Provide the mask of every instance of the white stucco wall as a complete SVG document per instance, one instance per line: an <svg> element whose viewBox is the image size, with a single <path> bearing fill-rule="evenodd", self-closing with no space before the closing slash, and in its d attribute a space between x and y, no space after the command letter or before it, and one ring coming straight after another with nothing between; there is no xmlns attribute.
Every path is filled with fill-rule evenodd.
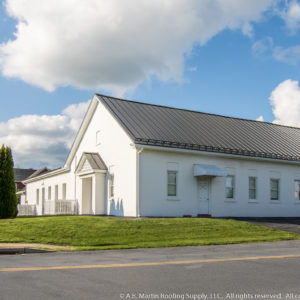
<svg viewBox="0 0 300 300"><path fill-rule="evenodd" d="M66 200L74 200L72 190L73 192L74 186L72 179L72 174L68 173L64 173L59 175L53 176L40 180L30 183L26 185L26 198L29 205L37 204L37 208L38 215L42 215L42 189L45 188L45 200L49 201L48 200L48 187L51 186L51 200L55 200L55 186L58 185L58 198L60 201L63 197L63 184L66 184ZM39 205L36 200L36 190L39 189Z"/></svg>
<svg viewBox="0 0 300 300"><path fill-rule="evenodd" d="M45 186L46 198L47 199L48 185L52 186L52 197L54 200L54 185L59 184L59 197L61 200L62 186L63 182L67 184L67 200L79 200L79 213L81 213L82 183L82 179L75 171L83 152L94 152L99 153L109 170L107 175L93 174L93 191L96 201L93 205L92 214L108 214L130 216L136 216L137 212L136 207L136 149L132 145L132 141L126 133L106 108L98 101L98 105L74 156L69 165L70 171L64 174L50 177L27 184L27 194L28 204L36 204L36 189L40 189L40 204L37 209L39 215L42 213L41 206L41 189ZM107 194L109 173L114 173L114 195L113 199L109 199ZM98 142L96 136L96 135L98 135ZM105 202L103 207L102 202Z"/></svg>
<svg viewBox="0 0 300 300"><path fill-rule="evenodd" d="M246 217L255 216L265 217L278 216L300 216L300 201L295 201L294 194L294 180L300 179L300 165L295 165L283 163L256 161L248 159L244 159L216 157L202 153L184 153L168 151L156 151L144 149L140 154L139 191L139 208L141 216L177 216L190 215L195 216L199 213L198 186L198 179L193 176L193 164L208 164L217 166L226 170L228 174L235 176L235 195L233 200L229 200L225 198L225 177L214 177L210 179L209 204L209 214L215 217L232 216L242 216ZM178 168L178 197L167 197L167 169ZM280 178L280 201L270 200L270 178ZM250 201L248 190L248 176L257 176L257 201Z"/></svg>
<svg viewBox="0 0 300 300"><path fill-rule="evenodd" d="M81 142L71 165L71 173L74 173L76 166L80 159L83 152L95 152L99 153L110 171L107 173L114 173L114 184L115 188L114 193L114 202L116 207L119 202L119 207L122 202L123 212L117 211L112 214L118 214L126 216L136 216L136 149L131 145L132 141L131 140L114 118L103 105L102 103L99 103L87 130ZM105 214L111 214L112 199L108 199L108 193L106 193ZM76 175L76 190L77 198L81 193L81 179ZM97 131L100 138L100 143L97 145L96 135ZM108 180L106 180L106 185L108 184ZM107 185L106 190L108 189Z"/></svg>

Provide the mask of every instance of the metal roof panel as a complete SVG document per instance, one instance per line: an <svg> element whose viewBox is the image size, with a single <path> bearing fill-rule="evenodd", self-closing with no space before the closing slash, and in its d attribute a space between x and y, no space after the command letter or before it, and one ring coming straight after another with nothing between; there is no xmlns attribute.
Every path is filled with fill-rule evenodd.
<svg viewBox="0 0 300 300"><path fill-rule="evenodd" d="M300 128L292 127L257 121L230 117L188 110L145 103L120 99L101 95L97 95L98 99L106 106L136 143L148 145L216 152L249 156L262 157L295 161L300 161Z"/></svg>

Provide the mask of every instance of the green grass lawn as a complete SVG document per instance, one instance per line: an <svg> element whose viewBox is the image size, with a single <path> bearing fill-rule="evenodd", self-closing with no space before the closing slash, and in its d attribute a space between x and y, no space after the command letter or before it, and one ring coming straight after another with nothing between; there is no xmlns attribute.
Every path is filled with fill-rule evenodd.
<svg viewBox="0 0 300 300"><path fill-rule="evenodd" d="M226 219L177 218L154 218L132 219L101 217L77 216L54 216L52 217L21 217L14 219L10 219L0 220L0 242L44 243L42 244L67 245L72 246L72 250L120 249L125 248L136 248L157 247L180 246L211 245L252 242L273 241L296 239L300 239L300 236L295 234L254 225L244 222Z"/></svg>

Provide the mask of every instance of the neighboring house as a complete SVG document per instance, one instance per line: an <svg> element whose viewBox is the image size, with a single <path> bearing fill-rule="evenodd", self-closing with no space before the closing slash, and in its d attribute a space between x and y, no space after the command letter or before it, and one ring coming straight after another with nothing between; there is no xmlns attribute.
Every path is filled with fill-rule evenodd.
<svg viewBox="0 0 300 300"><path fill-rule="evenodd" d="M269 216L293 217L300 216L300 129L268 123L241 119L119 99L101 95L95 95L89 107L63 168L25 180L28 204L35 205L37 214L70 212L68 213L130 216L158 216L211 215L215 217L230 216Z"/></svg>
<svg viewBox="0 0 300 300"><path fill-rule="evenodd" d="M25 189L25 184L24 186L23 181L35 172L36 170L29 168L31 169L14 168L14 175L16 187L16 192L17 192L21 191Z"/></svg>
<svg viewBox="0 0 300 300"><path fill-rule="evenodd" d="M51 171L46 167L43 167L37 170L33 170L35 171L27 177L26 180L34 178L47 173Z"/></svg>
<svg viewBox="0 0 300 300"><path fill-rule="evenodd" d="M26 187L24 183L22 182L26 179L28 179L45 173L49 170L47 168L43 168L38 170L30 169L28 169L14 168L14 175L16 187L16 193L18 197L18 202L22 204L28 204L26 197Z"/></svg>

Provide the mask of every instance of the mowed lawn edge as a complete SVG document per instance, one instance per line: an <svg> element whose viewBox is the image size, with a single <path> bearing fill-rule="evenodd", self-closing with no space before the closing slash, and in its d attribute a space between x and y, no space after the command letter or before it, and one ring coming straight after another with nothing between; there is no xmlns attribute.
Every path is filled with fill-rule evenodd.
<svg viewBox="0 0 300 300"><path fill-rule="evenodd" d="M74 250L96 250L142 248L212 245L257 242L265 242L285 240L300 239L300 235L284 231L277 230L240 221L228 219L200 218L140 218L134 219L107 217L85 216L48 216L44 217L21 217L14 219L10 219L0 220L0 243L28 243L47 244L72 247L66 251Z"/></svg>

